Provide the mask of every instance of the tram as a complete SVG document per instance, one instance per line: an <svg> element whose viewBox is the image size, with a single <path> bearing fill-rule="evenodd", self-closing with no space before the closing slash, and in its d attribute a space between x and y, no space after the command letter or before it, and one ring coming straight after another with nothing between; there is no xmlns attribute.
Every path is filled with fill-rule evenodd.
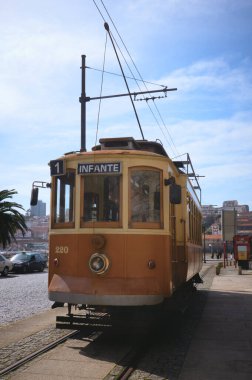
<svg viewBox="0 0 252 380"><path fill-rule="evenodd" d="M182 173L180 167L184 163L172 161L159 143L128 138L105 138L89 152L71 153L51 162L52 181L51 194L51 216L49 266L49 299L58 303L104 306L129 306L152 305L161 303L185 282L197 280L202 264L201 222L200 204L187 174Z"/></svg>
<svg viewBox="0 0 252 380"><path fill-rule="evenodd" d="M82 56L82 94L80 100L82 109L81 140L81 151L68 153L50 161L51 184L42 183L41 187L50 187L51 197L49 242L49 261L48 294L55 307L68 304L70 312L72 305L84 309L90 307L96 309L155 306L165 303L183 285L200 281L199 273L202 266L202 235L201 230L202 218L199 192L200 187L188 153L184 160L174 161L169 157L162 144L157 141L139 140L129 137L102 138L90 151L86 151L85 140L85 103L91 99L85 96L85 56ZM31 204L35 204L39 185L34 183Z"/></svg>

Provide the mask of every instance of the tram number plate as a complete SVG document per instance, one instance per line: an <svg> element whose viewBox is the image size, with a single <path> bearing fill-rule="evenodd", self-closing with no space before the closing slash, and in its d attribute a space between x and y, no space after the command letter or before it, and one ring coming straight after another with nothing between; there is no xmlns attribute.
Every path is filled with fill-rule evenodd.
<svg viewBox="0 0 252 380"><path fill-rule="evenodd" d="M62 160L54 160L50 161L50 166L51 176L62 175L66 174L65 173L65 168L64 161Z"/></svg>
<svg viewBox="0 0 252 380"><path fill-rule="evenodd" d="M69 250L68 246L56 246L55 249L55 253L58 254L66 254L70 251Z"/></svg>

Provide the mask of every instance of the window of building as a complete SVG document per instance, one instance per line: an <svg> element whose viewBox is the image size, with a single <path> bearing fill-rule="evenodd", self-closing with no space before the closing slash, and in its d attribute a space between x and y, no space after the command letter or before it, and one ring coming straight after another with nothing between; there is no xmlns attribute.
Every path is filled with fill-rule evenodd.
<svg viewBox="0 0 252 380"><path fill-rule="evenodd" d="M53 213L52 211L53 219L53 226L55 227L64 225L64 227L74 227L74 199L75 177L75 172L69 170L65 175L59 176L54 178L54 192Z"/></svg>
<svg viewBox="0 0 252 380"><path fill-rule="evenodd" d="M82 195L82 209L81 226L89 226L89 224L95 222L97 226L108 227L108 222L110 227L119 227L121 222L121 203L120 201L121 193L120 189L121 185L121 175L87 175L82 178L83 197Z"/></svg>
<svg viewBox="0 0 252 380"><path fill-rule="evenodd" d="M129 176L129 226L132 228L161 228L161 195L160 191L161 187L161 171L149 168L131 168Z"/></svg>

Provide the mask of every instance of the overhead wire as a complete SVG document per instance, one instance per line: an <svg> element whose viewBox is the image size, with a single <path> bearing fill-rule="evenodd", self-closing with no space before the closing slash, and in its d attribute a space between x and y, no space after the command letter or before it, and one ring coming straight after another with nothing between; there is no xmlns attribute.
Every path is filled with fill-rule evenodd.
<svg viewBox="0 0 252 380"><path fill-rule="evenodd" d="M97 145L98 132L99 126L100 115L101 107L101 97L103 88L104 72L106 58L107 40L107 32L106 34L106 38L104 51L103 64L102 77L100 91L100 97L98 110L97 123L96 131L95 146Z"/></svg>
<svg viewBox="0 0 252 380"><path fill-rule="evenodd" d="M101 3L110 20L126 51L136 71L141 79L136 78L127 62L127 61L122 52L121 49L113 35L112 32L110 32L113 39L130 72L133 78L132 78L135 82L138 88L141 89L138 82L141 81L148 92L148 88L146 83L153 84L150 82L144 81L144 80L134 61L115 24L103 1L104 0L100 0ZM160 123L154 112L151 107L148 101L146 101L148 107L153 117L158 125L160 130L163 135L165 140L175 155L179 154L179 153L176 147L173 139L167 127L157 106L153 98L153 104L160 119L163 125L163 128L162 128ZM95 0L93 0L93 4L94 3L104 22L105 22L105 18L102 13ZM171 141L169 141L163 130L164 127Z"/></svg>
<svg viewBox="0 0 252 380"><path fill-rule="evenodd" d="M134 80L138 81L153 85L163 87L161 88L166 88L167 86L161 84L148 81L141 79L136 78L127 76L125 76L127 80L128 79ZM122 77L122 74L112 72L88 66L86 66L86 68L92 70L100 72L104 72L106 74L110 74L110 75Z"/></svg>
<svg viewBox="0 0 252 380"><path fill-rule="evenodd" d="M143 80L143 79L140 72L137 67L129 51L120 34L104 3L103 0L100 0L105 10L115 29L127 53L134 67L146 89L147 91L148 89L146 85L147 82ZM158 108L154 100L153 99L153 103L158 114L169 137L171 141L172 145L170 143L167 139L164 133L161 128L160 124L150 106L148 102L147 103L148 106L153 116L160 128L161 132L162 132L165 139L170 146L174 153L172 146L176 149L176 154L179 154L172 137L166 125ZM134 80L137 81L135 77L134 76ZM131 73L131 68L130 71Z"/></svg>

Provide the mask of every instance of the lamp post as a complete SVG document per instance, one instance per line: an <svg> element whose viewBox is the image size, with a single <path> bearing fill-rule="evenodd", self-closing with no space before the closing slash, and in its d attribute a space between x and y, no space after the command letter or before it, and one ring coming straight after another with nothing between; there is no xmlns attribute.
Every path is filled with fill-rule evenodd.
<svg viewBox="0 0 252 380"><path fill-rule="evenodd" d="M211 254L211 258L213 258L213 255L212 244L209 244Z"/></svg>

